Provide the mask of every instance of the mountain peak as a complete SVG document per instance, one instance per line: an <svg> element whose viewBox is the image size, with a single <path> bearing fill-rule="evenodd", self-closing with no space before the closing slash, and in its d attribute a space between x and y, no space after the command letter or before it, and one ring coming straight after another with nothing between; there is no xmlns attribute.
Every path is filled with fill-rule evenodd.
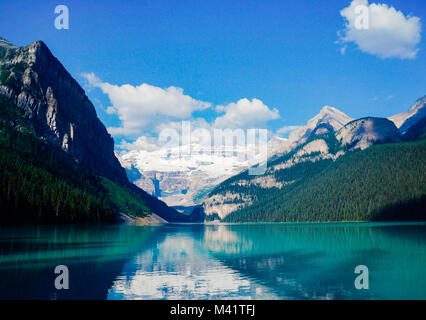
<svg viewBox="0 0 426 320"><path fill-rule="evenodd" d="M388 118L390 120L394 123L401 133L405 132L413 125L422 119L426 117L426 96L423 96L415 101L413 105L406 111L395 115Z"/></svg>
<svg viewBox="0 0 426 320"><path fill-rule="evenodd" d="M0 80L0 94L23 111L24 116L30 121L37 135L47 141L53 146L66 152L77 162L116 182L127 183L127 178L124 170L114 155L114 142L104 126L97 116L95 108L78 83L55 57L43 41L35 41L31 45L6 50L6 54L2 56L1 61L12 71L5 80Z"/></svg>
<svg viewBox="0 0 426 320"><path fill-rule="evenodd" d="M331 106L325 105L325 107L324 105L320 111L320 114L329 113L336 113L336 112L340 113L341 111L337 109L336 108Z"/></svg>
<svg viewBox="0 0 426 320"><path fill-rule="evenodd" d="M34 41L30 46L31 46L39 48L43 48L49 50L50 53L50 50L45 43L41 40L36 40L38 41Z"/></svg>
<svg viewBox="0 0 426 320"><path fill-rule="evenodd" d="M310 119L305 127L302 127L306 133L310 134L313 131L319 126L324 126L324 125L328 126L331 131L335 131L343 126L347 123L353 120L352 118L348 116L344 113L336 108L325 105L316 116Z"/></svg>
<svg viewBox="0 0 426 320"><path fill-rule="evenodd" d="M326 117L330 117L330 119L334 119L339 121L340 122L346 122L341 125L343 125L352 120L352 119L343 112L336 108L331 106L326 105L324 106L323 106L318 115L311 119L311 120L316 119L322 119L327 120L323 118Z"/></svg>
<svg viewBox="0 0 426 320"><path fill-rule="evenodd" d="M308 120L307 124L291 132L288 139L277 146L276 145L270 155L275 155L285 153L306 142L312 134L313 135L338 130L353 119L338 109L327 105L325 105L316 116Z"/></svg>

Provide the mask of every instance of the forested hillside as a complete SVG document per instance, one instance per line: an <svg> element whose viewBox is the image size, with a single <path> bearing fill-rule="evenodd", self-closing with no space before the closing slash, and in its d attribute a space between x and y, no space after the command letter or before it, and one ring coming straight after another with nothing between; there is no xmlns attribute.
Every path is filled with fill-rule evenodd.
<svg viewBox="0 0 426 320"><path fill-rule="evenodd" d="M228 222L245 221L257 222L262 221L355 221L378 220L426 220L426 140L412 142L392 143L372 146L366 150L351 152L339 158L334 162L330 160L307 164L303 178L296 184L286 189L270 189L257 198L253 205L245 207L228 215L224 220ZM300 168L295 165L294 170L300 174ZM313 166L316 170L309 170L309 166ZM291 176L291 171L286 173Z"/></svg>
<svg viewBox="0 0 426 320"><path fill-rule="evenodd" d="M114 141L97 116L95 108L86 95L84 91L42 41L37 41L28 46L18 47L4 40L0 42L0 100L1 115L0 119L1 183L0 205L5 217L0 223L9 221L18 223L31 222L89 222L115 219L119 210L134 216L144 216L151 212L168 221L180 222L193 221L194 216L183 215L129 182L123 169L114 153Z"/></svg>
<svg viewBox="0 0 426 320"><path fill-rule="evenodd" d="M144 216L150 212L145 203L130 190L94 173L90 169L78 167L64 151L54 148L35 135L32 128L20 114L20 110L4 97L0 96L0 210L2 214L1 223L33 223L37 222L50 223L89 222L101 222L114 221L119 210L124 210L129 214L137 216ZM116 194L120 191L120 198L110 196L112 190Z"/></svg>

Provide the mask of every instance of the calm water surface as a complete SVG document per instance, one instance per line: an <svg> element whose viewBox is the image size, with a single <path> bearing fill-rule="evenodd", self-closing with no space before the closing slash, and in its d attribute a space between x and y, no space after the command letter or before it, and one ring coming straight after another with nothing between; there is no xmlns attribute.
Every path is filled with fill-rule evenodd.
<svg viewBox="0 0 426 320"><path fill-rule="evenodd" d="M426 224L358 224L265 224L213 225L109 226L14 227L0 228L0 299L262 299L426 299ZM57 291L54 286L54 268L58 265L68 265L70 276L70 289ZM369 290L356 290L354 284L355 277L354 270L357 265L366 265L369 269Z"/></svg>

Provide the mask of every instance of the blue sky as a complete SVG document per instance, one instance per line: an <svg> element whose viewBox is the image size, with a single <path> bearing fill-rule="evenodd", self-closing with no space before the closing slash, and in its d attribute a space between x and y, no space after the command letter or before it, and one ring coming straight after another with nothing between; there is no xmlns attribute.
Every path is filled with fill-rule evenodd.
<svg viewBox="0 0 426 320"><path fill-rule="evenodd" d="M63 1L32 1L0 1L0 35L19 46L28 44L36 40L43 40L74 77L88 89L87 82L80 74L92 73L103 83L138 86L144 83L154 87L167 88L171 86L182 88L185 94L196 100L210 103L212 107L194 112L191 117L202 117L211 123L218 116L214 106L226 106L243 98L258 99L271 110L278 109L279 118L272 117L267 126L274 130L284 126L302 125L325 105L331 105L356 118L364 116L389 116L407 109L416 99L425 94L425 74L426 66L424 36L424 22L426 18L426 2L416 0L376 0L402 11L406 17L417 16L421 25L421 39L415 46L418 51L414 59L386 58L360 50L356 42L347 42L345 54L341 53L342 44L336 43L339 38L337 32L344 29L345 20L340 14L341 9L350 6L351 0L308 1L304 0L292 1L189 1ZM111 105L110 97L97 88L88 90L88 95L94 103L101 119L109 127L121 126L117 114L108 114L105 109ZM70 30L54 29L54 9L59 3L69 7Z"/></svg>

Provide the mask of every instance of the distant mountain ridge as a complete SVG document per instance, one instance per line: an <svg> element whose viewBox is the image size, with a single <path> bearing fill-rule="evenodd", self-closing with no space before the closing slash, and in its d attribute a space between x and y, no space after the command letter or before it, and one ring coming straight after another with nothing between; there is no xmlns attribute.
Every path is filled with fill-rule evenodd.
<svg viewBox="0 0 426 320"><path fill-rule="evenodd" d="M297 198L301 195L303 190L307 190L313 177L320 179L323 174L344 160L339 159L357 159L352 154L356 151L363 153L375 145L402 142L401 147L376 148L385 152L402 151L405 147L403 140L410 140L406 133L415 130L417 139L425 126L425 117L420 117L419 99L404 117L398 124L411 123L402 134L393 122L387 119L370 117L353 120L335 109L323 108L319 115L308 121L307 125L298 129L291 139L283 142L280 151L269 159L266 174L259 176L251 176L245 171L224 181L210 192L203 202L203 207L208 217L217 217L225 221L299 221L292 208L279 201L289 201L289 194ZM422 165L409 168L422 173L409 176L416 184L426 180L425 174L422 170L425 164L423 159L425 144L416 144L406 148L420 158L411 159ZM426 191L419 187L418 192L405 186L402 190L411 190L412 194L406 194L390 199L379 201L374 210L381 210L393 201L408 201L411 197L417 197ZM308 204L310 214L300 212L300 221L318 221L331 219L321 208L321 217L311 216L315 211L315 201L322 201L319 193L311 208ZM375 190L380 182L379 176L369 177L371 184L370 188ZM358 210L356 214L346 215L356 220L374 216L362 215ZM369 162L376 174L380 175L380 163ZM291 219L279 210L284 207L292 213ZM336 113L340 115L340 121L330 121L330 116ZM350 162L351 171L359 164ZM411 166L415 163L408 158L406 163ZM389 163L389 169L393 166L397 167L397 163ZM367 153L366 160L370 161L371 153ZM416 115L416 121L406 121ZM386 176L393 174L385 171L381 173ZM382 161L384 157L373 154ZM306 198L314 195L303 193ZM330 202L330 210L334 207L334 203ZM339 220L338 213L333 219ZM399 157L407 157L402 152ZM394 185L397 190L402 185ZM395 177L394 184L400 178ZM354 205L348 200L348 206ZM301 207L302 203L298 203L296 207ZM334 192L331 186L330 195ZM276 209L265 209L269 206ZM293 190L299 190L296 195ZM350 121L341 126L346 120ZM334 188L340 188L337 184ZM358 201L364 201L361 197ZM391 190L385 191L390 194ZM368 197L368 188L366 193ZM397 157L393 161L397 161Z"/></svg>
<svg viewBox="0 0 426 320"><path fill-rule="evenodd" d="M141 150L133 150L122 153L121 161L133 183L152 194L161 194L160 199L173 206L192 206L200 203L203 197L217 185L226 179L248 168L249 164L245 161L241 161L238 157L225 159L218 159L215 154L199 156L189 160L174 159L168 156L169 151L159 150L152 152L148 152ZM353 119L337 109L326 105L316 117L310 120L306 126L296 129L287 140L277 135L268 140L268 157L286 152L307 140L311 136L322 132L335 131ZM223 161L233 161L232 170L227 170L225 166L214 166L215 161ZM168 165L161 167L158 160L162 154L162 160L168 157ZM157 193L159 188L161 192Z"/></svg>

